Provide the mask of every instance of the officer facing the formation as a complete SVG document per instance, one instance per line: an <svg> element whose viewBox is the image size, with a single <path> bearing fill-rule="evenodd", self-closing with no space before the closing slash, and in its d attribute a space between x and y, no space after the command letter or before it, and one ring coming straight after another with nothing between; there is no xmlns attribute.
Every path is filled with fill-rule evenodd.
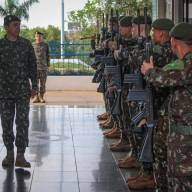
<svg viewBox="0 0 192 192"><path fill-rule="evenodd" d="M37 87L37 71L36 60L34 50L30 42L27 40L19 36L20 32L20 19L13 15L9 15L4 18L4 26L6 33L5 37L0 40L0 108L1 122L3 130L3 139L5 146L7 150L7 154L2 163L3 166L14 166L14 139L17 150L17 154L16 159L15 166L22 167L29 167L31 166L29 162L27 162L24 156L25 150L28 145L29 112L29 107L30 97L36 95ZM14 135L13 128L14 117L16 122L16 141ZM31 85L29 84L31 79Z"/></svg>
<svg viewBox="0 0 192 192"><path fill-rule="evenodd" d="M49 49L48 44L44 42L43 35L44 37L43 33L39 32L36 32L35 37L35 41L33 44L37 61L37 72L38 88L38 92L36 96L34 97L33 102L34 103L40 102L45 104L44 95L46 91L46 83L48 68L50 65L49 53ZM40 83L40 88L39 86Z"/></svg>
<svg viewBox="0 0 192 192"><path fill-rule="evenodd" d="M168 108L169 114L169 121L170 123L168 137L168 166L169 192L175 191L182 192L188 192L192 191L192 124L192 114L191 116L192 107L191 102L192 104L192 25L185 23L180 23L173 28L170 33L171 37L171 45L173 52L177 55L178 59L162 68L154 67L153 60L149 63L144 63L141 69L142 73L146 76L146 79L156 87L166 87L170 88L170 96Z"/></svg>

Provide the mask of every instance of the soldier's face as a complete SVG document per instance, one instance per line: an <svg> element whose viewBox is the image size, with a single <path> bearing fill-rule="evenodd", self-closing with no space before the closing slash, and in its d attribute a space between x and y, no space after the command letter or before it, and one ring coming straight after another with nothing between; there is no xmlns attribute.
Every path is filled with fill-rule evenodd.
<svg viewBox="0 0 192 192"><path fill-rule="evenodd" d="M133 38L137 38L139 36L138 32L139 34L138 29L138 25L137 24L133 24L132 27L132 36Z"/></svg>
<svg viewBox="0 0 192 192"><path fill-rule="evenodd" d="M11 35L15 37L18 37L20 33L20 22L18 21L14 21L10 23L8 24L10 25L5 26L5 31L6 29L7 34Z"/></svg>
<svg viewBox="0 0 192 192"><path fill-rule="evenodd" d="M152 27L150 34L151 37L153 42L155 43L159 43L161 40L162 36L161 31L157 30L153 28Z"/></svg>
<svg viewBox="0 0 192 192"><path fill-rule="evenodd" d="M128 37L132 35L132 27L124 27L120 26L119 31L120 29L120 34L124 37Z"/></svg>
<svg viewBox="0 0 192 192"><path fill-rule="evenodd" d="M39 34L36 34L35 37L36 42L39 43L43 42L43 36Z"/></svg>
<svg viewBox="0 0 192 192"><path fill-rule="evenodd" d="M172 37L171 40L171 46L173 53L177 55L177 44L175 38Z"/></svg>
<svg viewBox="0 0 192 192"><path fill-rule="evenodd" d="M116 31L117 33L118 29L118 23L114 22L112 22L114 23L110 22L109 27L109 31L111 32L113 28L113 31Z"/></svg>

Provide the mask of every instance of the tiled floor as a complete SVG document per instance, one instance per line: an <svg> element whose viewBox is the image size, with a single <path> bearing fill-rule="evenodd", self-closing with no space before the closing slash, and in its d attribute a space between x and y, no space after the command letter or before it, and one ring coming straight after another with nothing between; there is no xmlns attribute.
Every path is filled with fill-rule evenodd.
<svg viewBox="0 0 192 192"><path fill-rule="evenodd" d="M109 151L107 142L104 138L96 120L96 115L102 112L103 108L101 106L87 107L77 107L59 106L37 105L31 107L30 120L31 120L30 129L30 146L27 150L26 156L32 163L32 168L24 170L15 168L6 170L0 166L0 192L82 192L127 192L128 190L119 170L116 165L113 154ZM0 143L0 160L2 160L6 153L3 143L1 138Z"/></svg>

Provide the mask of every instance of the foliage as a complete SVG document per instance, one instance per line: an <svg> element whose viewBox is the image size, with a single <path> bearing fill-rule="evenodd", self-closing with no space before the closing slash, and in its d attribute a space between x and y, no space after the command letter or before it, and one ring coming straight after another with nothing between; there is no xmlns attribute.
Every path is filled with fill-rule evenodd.
<svg viewBox="0 0 192 192"><path fill-rule="evenodd" d="M83 36L90 35L94 33L98 33L101 28L103 25L103 13L105 14L109 14L110 16L110 12L113 7L114 11L114 15L118 9L119 15L131 15L135 16L137 14L137 10L140 9L141 11L141 15L143 14L142 11L143 7L148 7L149 14L151 14L152 5L151 0L88 0L83 9L75 11L71 11L69 15L69 20L72 22L76 22L80 23L81 29L80 35Z"/></svg>
<svg viewBox="0 0 192 192"><path fill-rule="evenodd" d="M38 0L25 0L24 2L20 3L19 0L5 0L5 2L4 6L0 6L0 14L3 18L4 17L11 14L14 15L15 15L22 19L28 20L29 18L29 9L34 3L38 3L40 1Z"/></svg>
<svg viewBox="0 0 192 192"><path fill-rule="evenodd" d="M21 36L28 39L32 42L34 41L35 32L38 31L42 32L43 33L44 33L46 43L47 42L56 42L54 41L60 42L60 29L57 27L55 27L51 25L50 25L46 28L38 27L30 29L24 26L21 27ZM2 38L5 34L4 29L2 28L0 28L0 38Z"/></svg>

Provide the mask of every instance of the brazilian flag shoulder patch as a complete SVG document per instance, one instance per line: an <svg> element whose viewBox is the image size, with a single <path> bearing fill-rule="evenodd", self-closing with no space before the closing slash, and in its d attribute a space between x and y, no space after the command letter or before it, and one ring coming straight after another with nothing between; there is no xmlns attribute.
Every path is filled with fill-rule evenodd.
<svg viewBox="0 0 192 192"><path fill-rule="evenodd" d="M185 65L184 61L183 61L179 59L176 60L172 62L173 63L168 64L165 66L163 68L164 71L175 70L183 70Z"/></svg>

